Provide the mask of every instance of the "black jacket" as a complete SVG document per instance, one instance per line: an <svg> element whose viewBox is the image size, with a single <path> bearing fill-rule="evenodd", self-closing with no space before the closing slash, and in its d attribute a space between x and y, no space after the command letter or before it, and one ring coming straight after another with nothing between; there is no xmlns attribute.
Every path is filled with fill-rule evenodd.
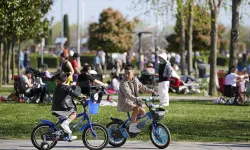
<svg viewBox="0 0 250 150"><path fill-rule="evenodd" d="M74 97L78 97L80 95L81 91L79 87L75 86L70 87L70 86L62 84L58 85L57 86L54 93L53 98L52 107L52 111L68 111L72 109L77 110L76 106L73 100Z"/></svg>
<svg viewBox="0 0 250 150"><path fill-rule="evenodd" d="M159 81L157 82L169 81L170 79L170 77L165 77L163 76L166 64L165 62L164 64L160 64L159 67L158 71L159 77Z"/></svg>

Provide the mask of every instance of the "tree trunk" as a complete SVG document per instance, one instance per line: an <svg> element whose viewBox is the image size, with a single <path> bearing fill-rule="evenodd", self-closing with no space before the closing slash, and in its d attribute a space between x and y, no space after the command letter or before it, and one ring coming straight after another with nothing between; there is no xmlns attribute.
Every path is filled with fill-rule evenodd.
<svg viewBox="0 0 250 150"><path fill-rule="evenodd" d="M240 5L242 1L243 0L232 0L232 26L231 31L230 48L230 58L229 64L228 68L229 66L229 70L231 66L237 66L237 60L238 44L239 27L239 13Z"/></svg>
<svg viewBox="0 0 250 150"><path fill-rule="evenodd" d="M188 44L187 42L188 48L187 46L188 50L188 73L190 76L193 71L193 63L192 54L192 50L193 46L192 48L193 34L193 0L189 0L188 3L189 16L188 19L188 31L187 38L188 42L187 40Z"/></svg>
<svg viewBox="0 0 250 150"><path fill-rule="evenodd" d="M9 39L7 42L7 72L6 81L8 85L9 83L10 79L9 81L10 77L9 79L10 75L10 56L11 46L11 42Z"/></svg>
<svg viewBox="0 0 250 150"><path fill-rule="evenodd" d="M4 52L2 60L3 60L3 65L2 63L3 71L3 78L2 76L3 82L2 80L3 84L6 84L6 80L7 68L7 58L6 60L7 52L7 41L5 37L3 40L3 46Z"/></svg>
<svg viewBox="0 0 250 150"><path fill-rule="evenodd" d="M18 72L18 76L20 73L20 56L21 42L19 38L18 43L18 55L17 60L18 58L18 63L16 64L18 64L17 68Z"/></svg>
<svg viewBox="0 0 250 150"><path fill-rule="evenodd" d="M185 75L186 62L185 55L185 27L183 13L182 0L179 0L177 1L178 5L178 15L177 19L180 19L181 27L180 34L181 40L180 47L181 63L181 75Z"/></svg>
<svg viewBox="0 0 250 150"><path fill-rule="evenodd" d="M217 46L218 24L218 9L216 8L214 8L213 12L211 9L211 45L210 62L210 74L209 91L209 95L211 96L215 96L217 91L216 88L216 77L217 77L216 73L217 55Z"/></svg>
<svg viewBox="0 0 250 150"><path fill-rule="evenodd" d="M2 86L2 79L3 75L2 72L3 74L2 69L2 46L3 40L2 42L3 37L4 36L0 35L0 89Z"/></svg>
<svg viewBox="0 0 250 150"><path fill-rule="evenodd" d="M12 76L11 79L14 80L15 70L15 54L14 47L15 43L13 39L12 41L11 51L12 57L12 63L10 64L12 64L11 68L12 72Z"/></svg>

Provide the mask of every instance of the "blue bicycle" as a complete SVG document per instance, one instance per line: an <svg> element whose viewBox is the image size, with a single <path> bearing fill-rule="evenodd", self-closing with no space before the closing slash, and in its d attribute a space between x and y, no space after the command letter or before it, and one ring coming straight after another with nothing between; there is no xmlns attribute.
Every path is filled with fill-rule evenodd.
<svg viewBox="0 0 250 150"><path fill-rule="evenodd" d="M82 139L83 143L88 149L93 150L100 150L106 147L107 143L108 145L109 138L107 129L103 126L99 124L91 122L91 121L87 112L86 108L91 101L92 100L86 101L86 98L80 98L79 102L81 103L84 109L84 112L77 115L77 118L81 118L76 124L72 126L71 130L73 132L81 125L84 120L87 120L87 123L82 125L78 131L79 132L83 132L82 135ZM70 142L69 137L68 139L68 134L63 131L60 126L60 125L65 119L55 113L51 114L59 117L59 121L55 124L50 121L41 119L42 124L37 125L33 130L32 134L31 135L31 139L32 143L37 149L42 150L52 149L57 143L59 141L66 141Z"/></svg>
<svg viewBox="0 0 250 150"><path fill-rule="evenodd" d="M150 102L154 102L154 100L155 96L154 96L147 99L143 99L143 101L149 109L149 111L145 115L141 117L137 117L137 120L142 120L138 123L137 127L140 129L144 127L147 123L147 122L151 121L149 128L150 138L152 142L157 148L162 149L167 148L170 142L171 136L170 132L167 127L163 124L159 123L159 122L164 116L166 112L163 108L156 108L154 104L153 103L147 104ZM125 144L128 137L132 138L135 137L140 133L130 133L129 130L129 123L131 120L130 113L127 113L128 117L129 118L124 121L122 120L117 118L113 118L111 117L112 122L111 122L106 126L108 130L109 134L109 144L114 147L119 147Z"/></svg>

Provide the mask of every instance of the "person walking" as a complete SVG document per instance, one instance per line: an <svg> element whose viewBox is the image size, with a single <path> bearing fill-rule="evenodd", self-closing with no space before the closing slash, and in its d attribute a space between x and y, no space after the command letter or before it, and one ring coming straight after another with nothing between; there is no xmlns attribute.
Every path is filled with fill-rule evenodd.
<svg viewBox="0 0 250 150"><path fill-rule="evenodd" d="M30 64L30 55L27 49L26 48L24 55L24 65L26 69L29 68Z"/></svg>
<svg viewBox="0 0 250 150"><path fill-rule="evenodd" d="M24 55L23 51L20 51L20 58L19 56L20 64L20 69L23 70L24 68Z"/></svg>
<svg viewBox="0 0 250 150"><path fill-rule="evenodd" d="M158 56L159 58L160 63L158 71L159 76L158 91L160 103L160 106L169 106L169 89L170 79L172 72L171 65L167 59L168 55L164 52Z"/></svg>

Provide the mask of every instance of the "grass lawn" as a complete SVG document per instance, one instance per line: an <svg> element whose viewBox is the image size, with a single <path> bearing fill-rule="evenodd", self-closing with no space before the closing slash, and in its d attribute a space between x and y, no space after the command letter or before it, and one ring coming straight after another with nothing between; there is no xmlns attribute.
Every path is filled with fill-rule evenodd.
<svg viewBox="0 0 250 150"><path fill-rule="evenodd" d="M165 124L169 128L172 135L172 140L177 141L196 141L237 142L246 142L250 141L250 107L246 106L235 106L215 105L208 101L173 101L168 108L168 112L165 117L161 122ZM51 105L42 106L35 104L6 103L5 103L0 103L0 112L2 116L0 119L0 138L5 139L29 139L33 128L38 124L40 118L56 121L58 119L51 115ZM92 116L92 120L105 125L110 122L109 117L116 117L125 118L127 114L117 112L116 107L106 106L100 108L99 114ZM148 129L146 126L139 137L135 140L149 140ZM81 105L78 105L79 112L82 111ZM77 134L80 138L81 133Z"/></svg>
<svg viewBox="0 0 250 150"><path fill-rule="evenodd" d="M8 95L13 92L14 92L14 88L12 87L3 87L1 88L0 89L0 96L7 95Z"/></svg>

